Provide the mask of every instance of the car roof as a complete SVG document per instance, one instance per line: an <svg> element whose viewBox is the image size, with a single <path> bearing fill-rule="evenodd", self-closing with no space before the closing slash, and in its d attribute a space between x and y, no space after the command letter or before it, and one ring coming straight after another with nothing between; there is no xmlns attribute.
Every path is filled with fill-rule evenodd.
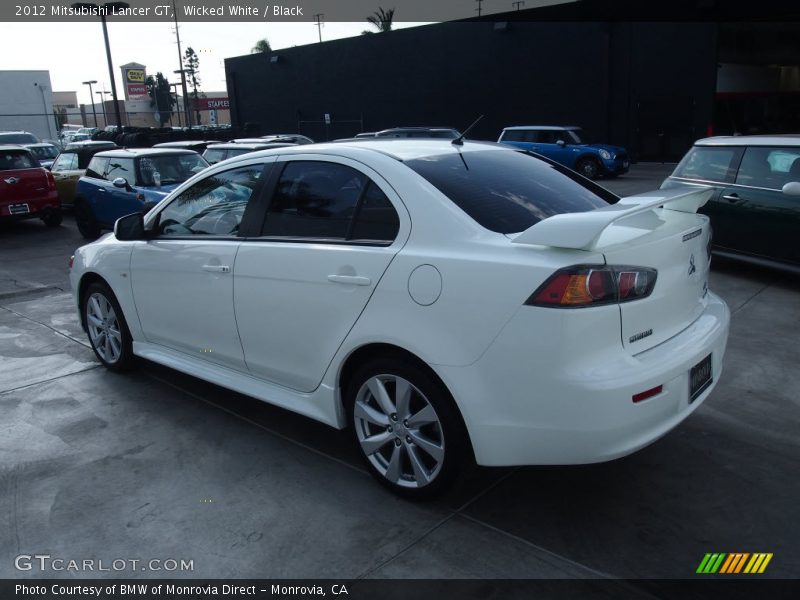
<svg viewBox="0 0 800 600"><path fill-rule="evenodd" d="M0 147L0 151L4 152L8 151L12 151L12 150L29 152L28 148L18 144L2 144Z"/></svg>
<svg viewBox="0 0 800 600"><path fill-rule="evenodd" d="M572 125L570 126L537 125L536 125L525 125L521 126L515 126L505 127L503 131L514 130L529 130L533 129L540 130L574 130L581 129L581 127Z"/></svg>
<svg viewBox="0 0 800 600"><path fill-rule="evenodd" d="M800 134L777 134L773 135L730 136L718 136L700 139L695 142L695 146L800 146Z"/></svg>
<svg viewBox="0 0 800 600"><path fill-rule="evenodd" d="M73 142L69 142L69 145L75 147L86 147L98 145L116 145L114 141L108 140L80 140Z"/></svg>
<svg viewBox="0 0 800 600"><path fill-rule="evenodd" d="M282 143L279 145L275 142L265 141L260 143L252 142L229 142L210 144L206 149L250 149L252 150L291 146L297 146L296 144Z"/></svg>
<svg viewBox="0 0 800 600"><path fill-rule="evenodd" d="M154 145L153 148L179 148L191 145L200 145L204 144L207 145L214 144L214 141L202 140L185 140L181 141L177 141L165 142L159 143Z"/></svg>
<svg viewBox="0 0 800 600"><path fill-rule="evenodd" d="M122 149L113 149L99 152L94 156L120 158L134 158L142 156L180 155L197 155L197 153L191 150L186 150L178 148L124 148Z"/></svg>
<svg viewBox="0 0 800 600"><path fill-rule="evenodd" d="M28 143L20 144L28 148L41 147L57 147L53 144L48 142L40 142L38 143Z"/></svg>
<svg viewBox="0 0 800 600"><path fill-rule="evenodd" d="M289 146L278 149L267 149L229 159L226 163L249 160L263 156L297 154L329 154L337 156L362 155L365 150L382 154L400 161L404 161L448 154L468 153L475 151L495 151L516 152L517 150L510 146L492 142L472 141L465 140L463 145L452 144L452 140L446 139L416 138L378 138L374 139L364 139L303 145Z"/></svg>

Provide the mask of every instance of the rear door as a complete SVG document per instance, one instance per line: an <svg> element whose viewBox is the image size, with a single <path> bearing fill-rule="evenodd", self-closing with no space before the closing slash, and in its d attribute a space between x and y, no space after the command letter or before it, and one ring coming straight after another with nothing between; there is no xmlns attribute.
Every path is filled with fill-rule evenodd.
<svg viewBox="0 0 800 600"><path fill-rule="evenodd" d="M404 207L390 186L376 173L360 163L342 158L312 155L295 155L279 160L260 238L243 241L237 257L234 274L234 300L240 335L248 368L255 376L307 393L318 386L331 360L369 300L384 272L408 235L410 222Z"/></svg>
<svg viewBox="0 0 800 600"><path fill-rule="evenodd" d="M47 174L27 149L19 148L0 151L0 216L18 215L36 212L38 208L34 202L47 196L48 188Z"/></svg>

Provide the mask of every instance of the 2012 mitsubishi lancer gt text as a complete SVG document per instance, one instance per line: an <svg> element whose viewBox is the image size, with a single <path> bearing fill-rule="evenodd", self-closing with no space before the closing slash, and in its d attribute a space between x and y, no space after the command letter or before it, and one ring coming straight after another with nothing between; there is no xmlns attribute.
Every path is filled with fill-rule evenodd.
<svg viewBox="0 0 800 600"><path fill-rule="evenodd" d="M147 214L122 217L112 233L76 251L70 277L81 319L98 359L112 371L128 369L136 355L350 431L373 475L396 492L416 498L441 492L467 460L490 466L594 463L627 455L659 439L699 407L719 380L729 327L728 306L708 289L711 232L708 218L695 213L712 192L701 190L662 190L622 199L558 164L507 146L456 140L389 139L288 147L251 153L219 163L186 181Z"/></svg>

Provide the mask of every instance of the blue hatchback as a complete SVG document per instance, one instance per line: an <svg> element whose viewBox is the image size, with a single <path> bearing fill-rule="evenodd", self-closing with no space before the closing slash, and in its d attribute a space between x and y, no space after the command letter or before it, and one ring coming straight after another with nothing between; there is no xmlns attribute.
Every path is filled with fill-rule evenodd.
<svg viewBox="0 0 800 600"><path fill-rule="evenodd" d="M516 126L505 128L499 137L498 142L516 146L544 156L580 173L587 178L595 179L601 176L616 176L627 172L629 168L629 158L625 148L605 144L587 143L583 131L578 127L546 126Z"/></svg>
<svg viewBox="0 0 800 600"><path fill-rule="evenodd" d="M209 164L196 152L187 150L142 148L111 150L96 153L90 162L84 176L80 178L76 189L74 209L76 223L81 234L88 239L96 239L104 229L112 229L116 220L121 217L138 211L145 212L190 177L206 168Z"/></svg>

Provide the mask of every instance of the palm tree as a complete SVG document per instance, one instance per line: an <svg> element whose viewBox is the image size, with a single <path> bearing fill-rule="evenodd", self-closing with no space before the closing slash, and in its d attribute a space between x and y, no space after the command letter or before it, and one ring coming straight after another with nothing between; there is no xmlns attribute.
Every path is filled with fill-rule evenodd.
<svg viewBox="0 0 800 600"><path fill-rule="evenodd" d="M376 28L378 33L392 31L392 23L395 10L394 8L386 10L380 7L371 16L366 17L366 21ZM375 32L366 30L361 33L364 34L370 34Z"/></svg>
<svg viewBox="0 0 800 600"><path fill-rule="evenodd" d="M270 44L267 38L262 39L258 40L251 50L251 53L267 53L272 51Z"/></svg>

